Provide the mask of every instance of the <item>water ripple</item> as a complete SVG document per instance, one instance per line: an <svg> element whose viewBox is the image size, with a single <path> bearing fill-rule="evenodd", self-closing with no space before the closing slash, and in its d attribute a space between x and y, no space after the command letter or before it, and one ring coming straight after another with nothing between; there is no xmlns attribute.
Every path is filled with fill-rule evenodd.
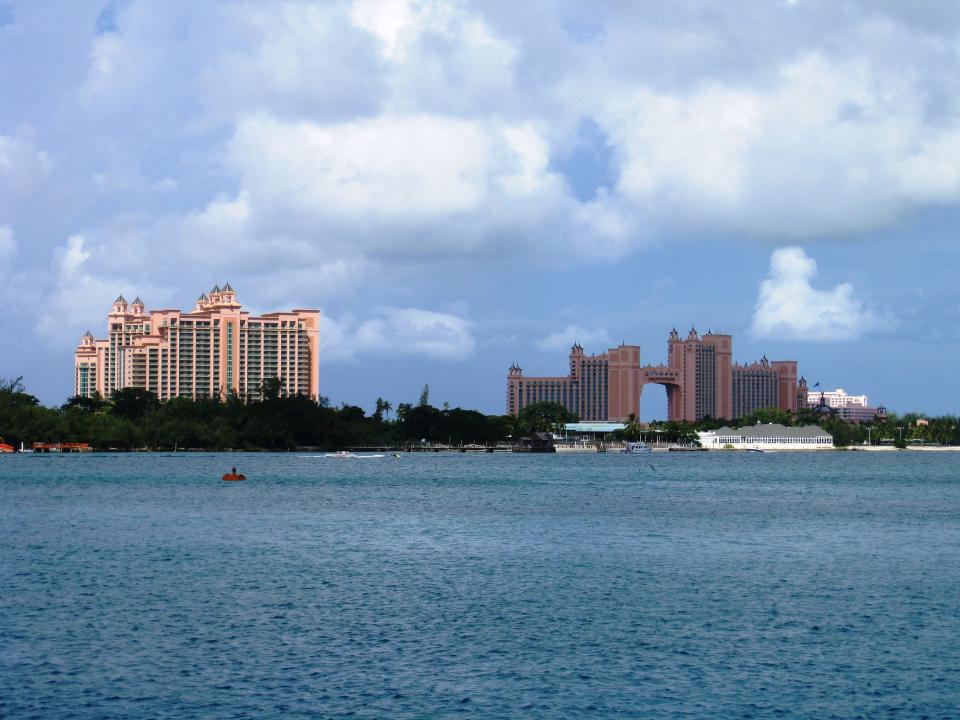
<svg viewBox="0 0 960 720"><path fill-rule="evenodd" d="M409 456L357 463L294 455L106 455L0 458L0 717L75 718L422 717L591 717L740 718L957 717L960 700L960 562L960 459L950 454L781 454L766 456L715 454L654 457L652 473L626 457ZM234 464L251 479L232 485L216 479Z"/></svg>

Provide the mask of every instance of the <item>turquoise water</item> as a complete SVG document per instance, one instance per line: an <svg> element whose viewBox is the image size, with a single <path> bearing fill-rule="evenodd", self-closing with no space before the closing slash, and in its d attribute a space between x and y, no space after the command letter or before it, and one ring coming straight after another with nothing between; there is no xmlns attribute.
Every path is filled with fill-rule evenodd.
<svg viewBox="0 0 960 720"><path fill-rule="evenodd" d="M0 718L536 717L794 718L959 717L960 709L960 454L889 453L753 454L692 453L646 456L421 455L348 461L296 454L0 456ZM217 478L234 464L251 479L225 484Z"/></svg>

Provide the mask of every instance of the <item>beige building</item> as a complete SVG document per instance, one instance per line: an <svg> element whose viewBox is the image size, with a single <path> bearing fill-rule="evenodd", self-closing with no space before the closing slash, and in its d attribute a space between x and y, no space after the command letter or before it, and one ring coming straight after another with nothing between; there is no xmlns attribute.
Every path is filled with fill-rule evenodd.
<svg viewBox="0 0 960 720"><path fill-rule="evenodd" d="M850 406L863 407L869 407L868 397L865 395L849 395L843 388L838 388L834 390L820 391L808 391L806 400L809 407L815 407L820 404L821 397L827 406L834 408L841 408Z"/></svg>
<svg viewBox="0 0 960 720"><path fill-rule="evenodd" d="M75 352L75 395L90 396L96 393L106 397L119 388L136 387L153 391L162 400L179 397L224 399L231 395L252 399L259 399L261 386L265 380L279 379L281 396L303 395L313 398L319 397L319 310L296 310L253 316L241 309L236 293L229 283L201 295L192 311L169 309L147 311L139 297L130 304L121 296L117 298L107 318L108 338L97 341L88 330Z"/></svg>

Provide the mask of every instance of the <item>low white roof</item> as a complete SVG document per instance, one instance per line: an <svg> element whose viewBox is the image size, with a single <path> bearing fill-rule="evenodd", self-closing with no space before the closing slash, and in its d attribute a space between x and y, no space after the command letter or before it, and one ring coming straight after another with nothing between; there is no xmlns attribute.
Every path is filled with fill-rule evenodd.
<svg viewBox="0 0 960 720"><path fill-rule="evenodd" d="M577 422L575 423L566 423L564 427L569 432L579 432L606 433L613 432L624 429L627 425L624 423L608 422Z"/></svg>
<svg viewBox="0 0 960 720"><path fill-rule="evenodd" d="M712 434L718 436L731 436L738 435L744 438L761 438L780 437L795 438L830 437L830 434L817 425L811 425L796 427L787 427L781 424L769 423L734 429L726 426L700 435Z"/></svg>

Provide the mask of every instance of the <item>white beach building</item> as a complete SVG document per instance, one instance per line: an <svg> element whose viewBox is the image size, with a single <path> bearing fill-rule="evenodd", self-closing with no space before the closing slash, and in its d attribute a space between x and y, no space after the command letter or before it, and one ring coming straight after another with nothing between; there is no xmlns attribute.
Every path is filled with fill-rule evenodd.
<svg viewBox="0 0 960 720"><path fill-rule="evenodd" d="M713 450L730 449L785 450L814 450L834 448L832 436L820 427L815 425L796 427L787 427L781 424L767 423L736 429L725 426L715 430L698 433L701 445L705 448Z"/></svg>

